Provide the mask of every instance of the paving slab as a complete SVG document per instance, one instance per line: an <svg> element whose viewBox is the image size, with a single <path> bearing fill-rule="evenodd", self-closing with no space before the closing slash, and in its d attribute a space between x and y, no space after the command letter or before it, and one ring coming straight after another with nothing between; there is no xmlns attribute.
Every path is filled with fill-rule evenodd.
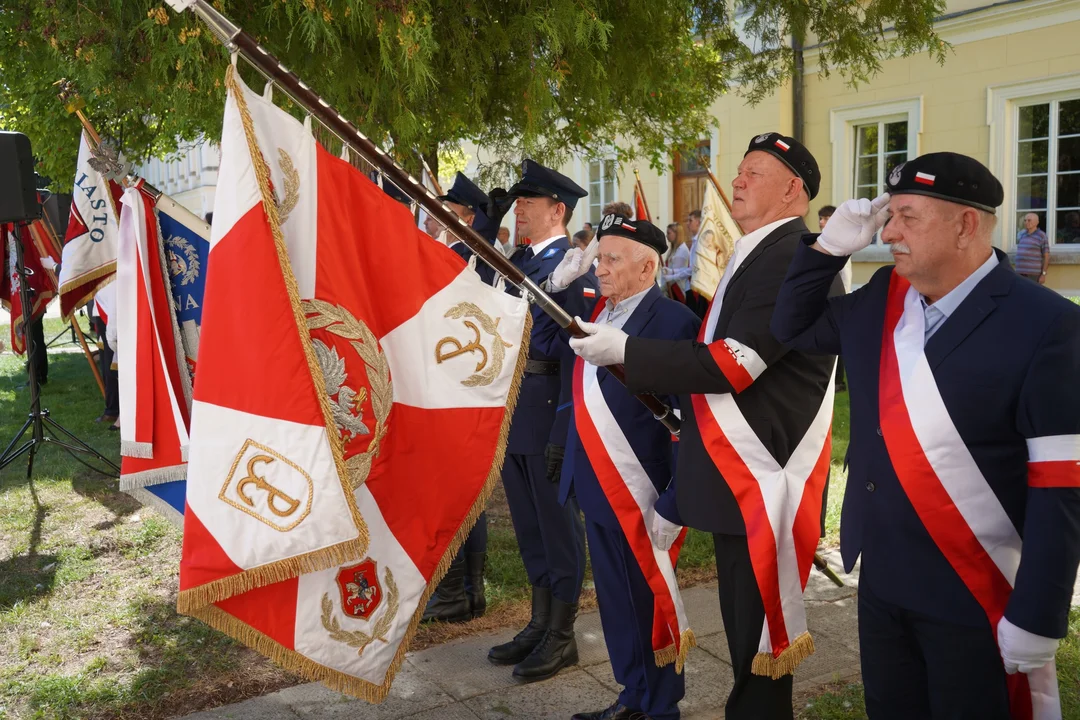
<svg viewBox="0 0 1080 720"><path fill-rule="evenodd" d="M579 617L575 625L575 635L578 647L579 657L579 665L585 667L608 663L608 657L601 620L598 612L590 612Z"/></svg>
<svg viewBox="0 0 1080 720"><path fill-rule="evenodd" d="M860 671L859 656L839 642L825 635L820 635L814 638L815 652L796 668L794 682L796 691L811 689L820 685L842 681L858 676Z"/></svg>
<svg viewBox="0 0 1080 720"><path fill-rule="evenodd" d="M712 583L683 590L681 594L686 612L691 628L698 637L714 634L723 630L723 626L716 583Z"/></svg>
<svg viewBox="0 0 1080 720"><path fill-rule="evenodd" d="M463 700L514 685L511 675L513 667L493 665L486 657L492 646L510 640L517 631L513 630L504 633L464 638L418 652L409 656L410 664L439 686L442 690L456 700Z"/></svg>
<svg viewBox="0 0 1080 720"><path fill-rule="evenodd" d="M207 711L199 712L185 716L185 720L296 720L300 717L285 703L277 697L277 692L269 695Z"/></svg>
<svg viewBox="0 0 1080 720"><path fill-rule="evenodd" d="M480 720L479 716L473 713L467 706L462 703L456 703L452 705L434 709L410 716L410 720ZM366 720L366 715L358 714L356 720Z"/></svg>
<svg viewBox="0 0 1080 720"><path fill-rule="evenodd" d="M383 703L375 705L328 690L320 685L297 686L280 692L289 701L297 717L324 720L361 717L365 720L395 720L414 716L419 713L453 704L455 700L423 673L406 660L394 681L389 695Z"/></svg>
<svg viewBox="0 0 1080 720"><path fill-rule="evenodd" d="M826 635L831 639L840 643L852 652L859 653L858 631L857 598L852 597L833 602L807 602L807 618L808 626L815 640L820 635Z"/></svg>
<svg viewBox="0 0 1080 720"><path fill-rule="evenodd" d="M507 720L512 717L532 720L564 720L585 708L603 708L612 702L613 697L611 691L582 669L560 672L550 680L500 690L467 700L464 704L482 720Z"/></svg>

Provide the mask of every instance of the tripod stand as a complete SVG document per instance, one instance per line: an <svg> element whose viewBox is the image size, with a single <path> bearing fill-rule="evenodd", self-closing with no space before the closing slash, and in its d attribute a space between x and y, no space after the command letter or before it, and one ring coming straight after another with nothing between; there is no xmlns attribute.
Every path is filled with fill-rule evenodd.
<svg viewBox="0 0 1080 720"><path fill-rule="evenodd" d="M21 456L27 454L27 479L31 479L36 452L45 442L60 446L85 466L103 475L119 476L119 468L112 462L50 417L49 410L41 408L40 388L35 363L31 360L28 364L29 385L31 398L29 414L27 420L0 456L0 470L8 466ZM23 328L28 359L33 357L35 341L29 330L32 319L32 290L27 282L34 272L25 268L23 243L20 235L15 243L16 263L15 271L20 281L20 299L22 306ZM111 472L94 466L82 459L79 454L89 455L107 466ZM27 224L19 221L15 226L19 230ZM23 440L29 431L30 436Z"/></svg>

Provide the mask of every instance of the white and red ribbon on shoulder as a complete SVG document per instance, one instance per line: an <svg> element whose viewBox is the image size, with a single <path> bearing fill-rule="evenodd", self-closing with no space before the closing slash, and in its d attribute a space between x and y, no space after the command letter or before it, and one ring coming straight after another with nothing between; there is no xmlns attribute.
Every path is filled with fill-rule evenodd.
<svg viewBox="0 0 1080 720"><path fill-rule="evenodd" d="M1022 540L954 425L924 353L925 320L918 292L894 272L890 284L883 336L879 390L880 421L889 456L904 491L939 549L987 614L995 638L1012 589L1021 558ZM1013 720L1050 720L1062 717L1054 662L1030 673L1008 675ZM1037 486L1076 486L1080 444L1074 435L1029 440L1029 484ZM1071 475L1063 472L1071 464Z"/></svg>

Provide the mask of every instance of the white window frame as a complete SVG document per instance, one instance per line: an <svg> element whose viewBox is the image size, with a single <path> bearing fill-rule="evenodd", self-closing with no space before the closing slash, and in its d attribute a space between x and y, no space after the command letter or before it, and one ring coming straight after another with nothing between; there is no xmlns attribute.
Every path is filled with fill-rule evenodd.
<svg viewBox="0 0 1080 720"><path fill-rule="evenodd" d="M850 160L852 164L852 183L849 197L855 197L859 188L858 181L858 134L857 129L876 125L878 132L878 150L874 157L878 164L874 186L875 190L874 197L884 190L886 177L885 172L887 155L899 155L899 152L891 153L887 151L887 125L908 121L905 115L897 115L879 119L853 123L853 152ZM904 162L912 158L906 148Z"/></svg>
<svg viewBox="0 0 1080 720"><path fill-rule="evenodd" d="M1015 248L1017 202L1016 181L1019 116L1019 109L1023 106L1049 103L1055 100L1080 99L1080 73L1072 73L1038 80L989 86L987 97L987 123L990 129L990 169L1003 183L1005 195L994 244L1007 251ZM1050 231L1054 227L1050 220L1051 211L1056 212L1056 187L1051 188L1048 181L1047 196L1047 232L1050 237L1051 254L1080 253L1080 244L1056 245ZM1052 134L1051 149L1056 145L1056 118L1052 114L1050 129ZM1053 162L1055 158L1048 157L1048 162Z"/></svg>
<svg viewBox="0 0 1080 720"><path fill-rule="evenodd" d="M855 127L880 122L906 121L908 130L907 147L907 159L911 160L919 155L923 117L923 100L921 96L884 103L842 107L830 110L830 139L832 146L832 195L828 202L833 205L838 205L853 196L855 185L854 157L856 140Z"/></svg>
<svg viewBox="0 0 1080 720"><path fill-rule="evenodd" d="M612 173L610 179L612 183L612 197L608 198L602 197L599 206L602 210L604 205L618 200L620 189L619 177L620 173L617 161L614 155L606 156L585 159L583 163L582 185L589 193L586 202L586 211L581 219L582 227L584 222L593 222L591 213L593 202L591 175L591 163L601 163L601 188L605 186L608 179L604 174L604 163L611 163Z"/></svg>

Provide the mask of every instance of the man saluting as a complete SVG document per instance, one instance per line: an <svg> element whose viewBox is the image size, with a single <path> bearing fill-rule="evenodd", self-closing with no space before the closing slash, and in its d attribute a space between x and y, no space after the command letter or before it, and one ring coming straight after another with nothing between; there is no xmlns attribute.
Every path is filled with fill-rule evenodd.
<svg viewBox="0 0 1080 720"><path fill-rule="evenodd" d="M808 237L798 250L778 299L772 327L779 339L804 352L844 353L851 393L850 470L841 525L842 554L848 571L862 552L859 598L860 643L867 712L873 720L935 718L992 720L1061 718L1053 656L1064 633L1080 548L1080 308L1046 289L1019 279L991 240L1004 190L995 177L976 160L953 153L934 153L901 165L889 175L887 196L843 203L818 238ZM884 224L881 240L890 246L896 265L880 269L866 286L845 297L827 298L827 289L850 255L866 246Z"/></svg>

